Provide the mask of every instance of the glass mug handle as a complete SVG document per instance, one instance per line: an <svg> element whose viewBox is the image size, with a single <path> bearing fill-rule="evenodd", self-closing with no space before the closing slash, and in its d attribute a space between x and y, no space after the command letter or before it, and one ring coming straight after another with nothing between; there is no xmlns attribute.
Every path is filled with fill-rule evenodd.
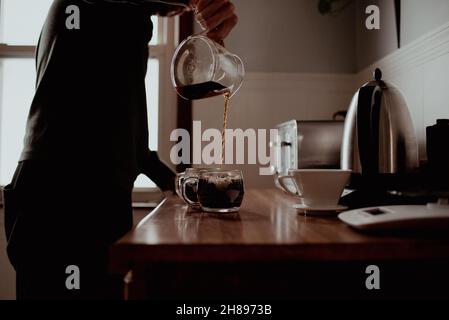
<svg viewBox="0 0 449 320"><path fill-rule="evenodd" d="M300 193L295 180L294 177L290 176L280 176L278 179L278 181L283 190L287 193L293 196L302 198L302 194ZM286 183L287 180L289 180L293 182L293 186L295 187L296 191L294 192L292 192L289 188Z"/></svg>
<svg viewBox="0 0 449 320"><path fill-rule="evenodd" d="M197 177L189 177L185 179L184 179L181 184L182 184L181 192L183 200L189 205L195 207L199 207L200 205L198 201L193 201L188 198L186 194L186 185L191 182L194 182L196 186L197 184L198 186L199 178Z"/></svg>
<svg viewBox="0 0 449 320"><path fill-rule="evenodd" d="M176 175L175 182L175 190L177 195L181 198L183 198L182 193L182 186L183 180L185 176L185 172L181 173L179 173Z"/></svg>

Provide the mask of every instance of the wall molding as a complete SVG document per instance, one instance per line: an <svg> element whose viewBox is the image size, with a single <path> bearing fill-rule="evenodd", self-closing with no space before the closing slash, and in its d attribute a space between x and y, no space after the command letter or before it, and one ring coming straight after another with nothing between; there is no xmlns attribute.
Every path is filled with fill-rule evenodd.
<svg viewBox="0 0 449 320"><path fill-rule="evenodd" d="M356 80L358 83L369 80L373 71L376 67L380 67L382 69L385 78L392 78L399 77L406 72L410 70L421 66L449 53L449 23L446 23L390 54L358 72L356 76Z"/></svg>

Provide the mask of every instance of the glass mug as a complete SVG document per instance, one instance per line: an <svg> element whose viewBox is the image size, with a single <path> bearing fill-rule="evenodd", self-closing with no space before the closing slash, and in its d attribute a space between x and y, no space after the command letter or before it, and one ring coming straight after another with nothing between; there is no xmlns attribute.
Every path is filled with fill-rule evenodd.
<svg viewBox="0 0 449 320"><path fill-rule="evenodd" d="M181 97L187 100L195 100L220 95L226 95L230 98L239 90L242 84L245 71L242 60L236 55L231 53L219 44L205 36L200 35L190 37L185 40L177 47L172 61L171 70L171 77L173 85Z"/></svg>
<svg viewBox="0 0 449 320"><path fill-rule="evenodd" d="M185 199L191 206L198 207L205 212L218 213L231 213L239 211L244 195L244 188L243 175L240 170L201 170L198 175L192 176L184 179L183 184L183 189L182 194L186 195L188 186L195 186L197 191L197 201L193 201L187 197Z"/></svg>
<svg viewBox="0 0 449 320"><path fill-rule="evenodd" d="M198 203L197 194L197 184L190 180L186 184L185 181L186 179L192 177L198 177L200 172L202 171L215 170L219 170L219 168L189 168L184 172L176 174L175 185L175 189L178 196L187 204L191 207L195 209L201 209Z"/></svg>

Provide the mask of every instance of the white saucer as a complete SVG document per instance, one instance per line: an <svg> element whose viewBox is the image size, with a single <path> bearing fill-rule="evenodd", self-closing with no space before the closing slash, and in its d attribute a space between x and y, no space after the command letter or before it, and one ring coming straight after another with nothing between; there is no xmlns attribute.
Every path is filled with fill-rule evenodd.
<svg viewBox="0 0 449 320"><path fill-rule="evenodd" d="M309 213L321 213L319 214L328 213L337 213L345 210L349 208L348 207L340 205L332 206L309 206L301 204L296 204L292 206L294 207L293 208L298 210L299 211Z"/></svg>

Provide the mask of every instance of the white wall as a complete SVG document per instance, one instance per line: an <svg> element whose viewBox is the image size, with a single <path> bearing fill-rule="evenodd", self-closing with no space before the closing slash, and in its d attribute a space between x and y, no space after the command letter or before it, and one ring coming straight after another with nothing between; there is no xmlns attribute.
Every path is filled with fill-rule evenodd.
<svg viewBox="0 0 449 320"><path fill-rule="evenodd" d="M356 13L355 17L356 41L355 51L356 57L356 69L360 70L383 57L393 52L398 48L394 0L356 0ZM365 25L365 23L367 16L365 12L367 6L372 4L377 5L380 10L380 30L368 30ZM403 0L402 3L409 1L407 0Z"/></svg>
<svg viewBox="0 0 449 320"><path fill-rule="evenodd" d="M355 53L354 4L337 17L321 16L318 11L318 0L234 0L239 18L239 23L226 41L226 45L231 51L240 55L244 60L248 71L253 72L308 73L346 73L355 72Z"/></svg>
<svg viewBox="0 0 449 320"><path fill-rule="evenodd" d="M356 0L355 16L356 22L356 69L359 71L363 69L384 57L398 50L394 0ZM406 46L424 35L443 25L449 21L449 0L401 0L401 46ZM372 3L380 7L380 18L381 26L380 30L367 30L365 27L365 18L366 20L365 8Z"/></svg>
<svg viewBox="0 0 449 320"><path fill-rule="evenodd" d="M402 42L404 45L408 44L426 34L448 22L449 10L449 0L402 0L402 20L401 24L402 32Z"/></svg>

